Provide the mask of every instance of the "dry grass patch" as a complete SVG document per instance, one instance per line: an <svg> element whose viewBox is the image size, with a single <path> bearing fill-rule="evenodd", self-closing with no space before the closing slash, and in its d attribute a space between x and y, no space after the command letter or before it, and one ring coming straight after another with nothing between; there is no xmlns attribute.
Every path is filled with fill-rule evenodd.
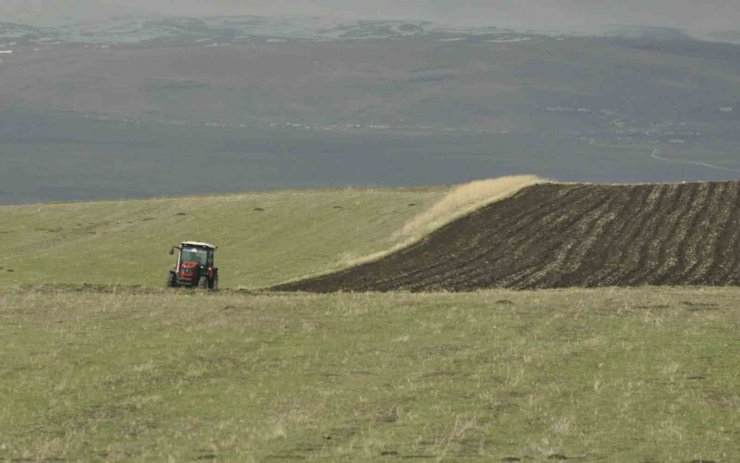
<svg viewBox="0 0 740 463"><path fill-rule="evenodd" d="M389 249L361 257L349 253L342 257L341 267L349 267L377 260L401 249L409 246L419 241L432 232L452 222L494 202L502 200L512 196L524 189L535 184L547 183L550 181L531 175L520 175L475 181L455 186L444 196L430 207L407 221L404 226L393 234L390 240L392 244Z"/></svg>
<svg viewBox="0 0 740 463"><path fill-rule="evenodd" d="M400 231L394 237L404 243L417 240L437 229L455 220L487 205L512 196L525 188L536 184L547 183L547 180L532 175L520 175L475 181L454 187L449 193L427 210L408 221Z"/></svg>

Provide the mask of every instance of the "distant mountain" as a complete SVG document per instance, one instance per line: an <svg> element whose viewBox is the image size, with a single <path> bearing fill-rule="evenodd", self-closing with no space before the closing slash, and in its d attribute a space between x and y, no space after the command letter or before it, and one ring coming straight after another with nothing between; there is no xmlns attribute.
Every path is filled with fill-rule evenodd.
<svg viewBox="0 0 740 463"><path fill-rule="evenodd" d="M190 185L199 184L197 192L232 191L253 188L366 185L420 185L458 182L481 177L533 172L547 178L597 182L733 179L740 175L740 80L740 45L695 40L676 30L653 28L620 28L602 36L561 36L488 29L455 29L424 22L365 21L329 22L316 19L242 17L196 19L119 17L103 23L0 24L0 169L1 203L30 201L151 196L196 193Z"/></svg>
<svg viewBox="0 0 740 463"><path fill-rule="evenodd" d="M690 41L691 37L680 29L662 27L658 27L634 25L613 25L605 28L603 32L604 36L632 39L676 40L686 39Z"/></svg>
<svg viewBox="0 0 740 463"><path fill-rule="evenodd" d="M181 17L166 17L114 16L104 20L85 21L59 20L53 23L30 23L0 22L0 43L31 44L53 43L102 44L229 44L292 42L362 41L367 40L402 39L445 40L455 41L466 40L518 40L522 37L533 36L575 36L580 34L529 32L506 30L493 27L451 27L423 21L364 20L356 21L329 20L324 18L298 17L274 18L255 16L210 17L203 18ZM684 32L673 28L630 25L613 25L605 28L600 35L630 39L678 40L691 38ZM714 39L726 41L740 41L740 31L727 31L713 34Z"/></svg>
<svg viewBox="0 0 740 463"><path fill-rule="evenodd" d="M56 24L36 24L0 23L0 43L36 44L53 42L87 44L154 44L158 43L187 44L230 44L276 42L313 42L416 38L423 39L453 39L459 36L496 38L513 34L494 28L456 28L437 25L429 22L389 21L384 20L339 22L316 18L270 18L254 16L200 18L168 17L114 17L104 21L74 22L60 22Z"/></svg>
<svg viewBox="0 0 740 463"><path fill-rule="evenodd" d="M731 30L727 31L722 31L711 33L708 38L711 40L715 40L724 42L735 43L740 44L740 30Z"/></svg>

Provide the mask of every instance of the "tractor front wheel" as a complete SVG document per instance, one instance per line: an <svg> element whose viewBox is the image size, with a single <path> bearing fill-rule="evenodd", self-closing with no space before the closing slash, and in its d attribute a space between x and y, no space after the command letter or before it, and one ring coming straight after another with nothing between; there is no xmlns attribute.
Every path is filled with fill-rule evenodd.
<svg viewBox="0 0 740 463"><path fill-rule="evenodd" d="M201 276L198 281L197 287L200 289L207 289L208 287L208 278L205 276Z"/></svg>
<svg viewBox="0 0 740 463"><path fill-rule="evenodd" d="M166 286L169 288L174 288L176 285L176 274L173 272L169 272L167 279Z"/></svg>

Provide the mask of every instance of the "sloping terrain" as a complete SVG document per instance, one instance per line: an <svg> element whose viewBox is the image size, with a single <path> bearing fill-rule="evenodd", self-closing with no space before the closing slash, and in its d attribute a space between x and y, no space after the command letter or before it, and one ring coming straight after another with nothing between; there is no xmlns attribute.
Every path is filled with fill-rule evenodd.
<svg viewBox="0 0 740 463"><path fill-rule="evenodd" d="M444 227L417 244L379 260L333 274L278 286L277 290L319 292L348 291L434 291L438 290L465 291L495 287L521 289L576 287L661 285L740 285L740 182L616 186L544 184L532 186L505 200L494 203Z"/></svg>
<svg viewBox="0 0 740 463"><path fill-rule="evenodd" d="M438 202L448 192L445 188L372 190L358 189L258 192L229 195L104 202L50 204L0 207L0 240L4 246L0 258L0 286L27 284L82 283L163 287L167 271L174 262L168 251L170 246L184 240L208 241L220 246L215 260L221 269L222 287L262 287L312 274L345 268L361 256L375 253L393 247L392 235L411 219Z"/></svg>
<svg viewBox="0 0 740 463"><path fill-rule="evenodd" d="M415 186L459 183L483 176L510 175L525 172L559 180L598 183L631 183L734 180L740 170L738 121L740 117L740 46L699 41L661 32L613 37L557 37L515 34L461 34L413 37L413 27L399 37L382 33L383 29L401 30L399 24L369 24L342 30L356 39L315 42L262 43L283 37L272 25L243 22L225 27L181 19L118 28L113 24L94 24L95 31L66 29L61 37L43 30L23 30L0 23L0 204L191 195L270 189ZM236 40L244 31L272 31L277 37ZM125 44L129 39L144 40L146 44Z"/></svg>
<svg viewBox="0 0 740 463"><path fill-rule="evenodd" d="M545 181L533 176L514 176L477 181L452 187L435 187L408 189L341 189L253 192L229 195L199 196L122 201L44 204L0 207L0 238L4 244L0 259L0 286L23 284L111 284L128 286L161 287L173 259L167 252L170 246L186 239L211 242L219 246L216 261L222 272L221 287L263 287L322 273L337 271L390 254L422 239L434 230L494 201L510 196L530 185Z"/></svg>

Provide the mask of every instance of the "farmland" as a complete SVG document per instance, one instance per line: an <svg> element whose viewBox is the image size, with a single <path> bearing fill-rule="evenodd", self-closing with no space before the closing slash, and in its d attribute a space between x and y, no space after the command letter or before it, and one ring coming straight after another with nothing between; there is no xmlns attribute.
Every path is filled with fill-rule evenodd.
<svg viewBox="0 0 740 463"><path fill-rule="evenodd" d="M219 246L215 263L222 268L221 287L258 289L307 276L345 268L370 256L379 255L419 239L436 228L492 200L500 199L540 180L530 175L473 182L455 187L396 189L356 189L255 192L231 195L205 196L128 201L67 203L0 207L0 235L5 245L0 257L0 285L79 284L162 287L168 270L174 262L167 252L171 246L185 240L209 241Z"/></svg>
<svg viewBox="0 0 740 463"><path fill-rule="evenodd" d="M288 280L300 285L376 266L424 246L458 226L492 219L491 210L518 211L551 222L600 223L605 208L652 195L642 189L659 190L657 204L673 211L660 226L636 225L635 230L676 230L672 239L696 235L695 216L718 228L735 219L737 184L674 185L631 187L556 185L533 177L516 177L441 188L381 190L320 190L88 203L69 203L0 207L0 236L4 240L0 277L0 461L394 461L547 461L732 462L740 455L738 338L740 290L736 287L659 287L538 290L487 289L474 292L298 293L261 290ZM167 247L187 238L216 242L224 289L215 293L161 288L171 260ZM499 231L528 222L513 212L508 222L488 222ZM531 204L540 197L541 209L522 209L520 202ZM706 249L695 257L703 263Z"/></svg>
<svg viewBox="0 0 740 463"><path fill-rule="evenodd" d="M618 27L602 35L551 34L406 21L239 17L196 18L119 16L100 21L74 20L83 9L10 0L20 6L34 3L50 20L34 24L0 14L0 462L328 461L733 463L740 460L740 156L739 46L698 40L671 28ZM167 251L185 239L216 244L220 291L165 288L165 277L176 260ZM213 15L225 2L198 2Z"/></svg>
<svg viewBox="0 0 740 463"><path fill-rule="evenodd" d="M222 268L221 285L225 287L263 287L306 275L345 267L346 263L364 255L381 251L392 245L391 236L410 219L428 208L446 194L446 188L397 190L335 190L289 191L115 202L71 203L0 207L0 236L5 248L0 257L0 286L27 284L104 284L130 286L163 287L168 270L174 262L167 252L171 246L185 240L208 241L220 246L215 262Z"/></svg>
<svg viewBox="0 0 740 463"><path fill-rule="evenodd" d="M516 196L494 203L444 227L415 245L377 261L330 275L280 286L280 290L329 291L384 291L399 290L422 291L434 290L465 291L497 287L520 289L571 287L663 285L704 285L719 286L740 284L740 182L646 185L536 185L519 192Z"/></svg>

